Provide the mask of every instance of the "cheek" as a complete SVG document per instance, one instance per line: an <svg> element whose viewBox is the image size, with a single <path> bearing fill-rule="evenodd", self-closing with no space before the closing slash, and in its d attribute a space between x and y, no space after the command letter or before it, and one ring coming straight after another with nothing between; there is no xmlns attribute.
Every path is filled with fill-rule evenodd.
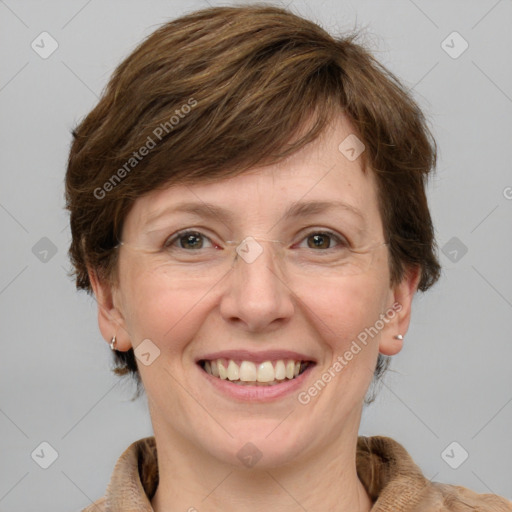
<svg viewBox="0 0 512 512"><path fill-rule="evenodd" d="M173 352L180 348L180 340L189 339L190 335L189 330L196 324L186 321L187 315L194 315L194 305L198 304L205 290L194 290L191 286L187 289L177 285L172 279L163 279L162 272L149 270L135 260L127 260L120 269L122 270L121 287L123 295L123 311L125 320L134 348L144 339L149 339L162 349Z"/></svg>
<svg viewBox="0 0 512 512"><path fill-rule="evenodd" d="M315 287L316 293L298 293L307 307L304 310L316 327L328 349L333 359L350 349L354 340L362 349L358 351L357 347L352 349L359 352L356 358L361 364L372 364L376 356L378 335L368 336L364 345L364 338L366 330L374 326L385 309L386 300L388 291L385 279L380 273L376 272L359 276L355 276L333 279L326 281L321 289Z"/></svg>
<svg viewBox="0 0 512 512"><path fill-rule="evenodd" d="M362 325L366 321L375 317L374 321L382 311L385 302L386 292L382 280L370 275L354 276L339 278L333 278L320 292L318 288L314 294L309 293L309 301L315 304L315 308L319 321L324 321L329 324L337 325L341 327L351 325ZM342 330L339 334L344 334Z"/></svg>

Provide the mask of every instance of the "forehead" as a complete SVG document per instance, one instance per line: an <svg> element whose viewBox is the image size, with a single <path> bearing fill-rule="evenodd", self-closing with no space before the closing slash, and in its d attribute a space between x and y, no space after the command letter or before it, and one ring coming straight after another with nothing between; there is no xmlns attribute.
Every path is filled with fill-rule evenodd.
<svg viewBox="0 0 512 512"><path fill-rule="evenodd" d="M162 190L156 190L137 200L126 220L126 226L137 230L165 214L202 212L231 223L256 222L272 222L277 217L295 218L299 214L331 213L335 207L346 215L359 216L365 224L377 230L382 229L378 205L376 179L370 168L363 172L361 158L352 159L350 151L346 151L348 141L352 141L355 135L349 122L341 117L336 120L314 141L276 164L253 168L237 176L220 179L216 182L172 185ZM326 203L332 203L332 208Z"/></svg>

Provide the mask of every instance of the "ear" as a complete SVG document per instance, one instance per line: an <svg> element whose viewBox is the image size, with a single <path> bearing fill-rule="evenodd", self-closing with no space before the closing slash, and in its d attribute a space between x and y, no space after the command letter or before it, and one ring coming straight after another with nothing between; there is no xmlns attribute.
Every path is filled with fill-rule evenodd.
<svg viewBox="0 0 512 512"><path fill-rule="evenodd" d="M116 344L115 346L118 351L128 351L131 347L130 337L127 331L125 321L122 312L117 303L115 289L113 285L100 278L95 270L88 267L88 274L94 293L98 308L98 322L100 331L104 339L110 344L113 336L116 336Z"/></svg>
<svg viewBox="0 0 512 512"><path fill-rule="evenodd" d="M409 267L400 283L394 286L391 290L391 301L386 312L387 322L386 327L382 332L379 344L379 352L384 355L396 355L403 348L403 340L395 339L396 335L401 334L404 338L409 326L411 315L411 305L421 277L421 266L417 266Z"/></svg>

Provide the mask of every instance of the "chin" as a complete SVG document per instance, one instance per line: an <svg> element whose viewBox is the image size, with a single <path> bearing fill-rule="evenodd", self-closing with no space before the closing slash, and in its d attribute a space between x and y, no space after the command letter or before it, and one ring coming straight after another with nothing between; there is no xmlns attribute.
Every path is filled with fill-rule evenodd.
<svg viewBox="0 0 512 512"><path fill-rule="evenodd" d="M291 430L289 420L282 421L286 415L279 420L271 419L263 419L255 422L254 418L245 422L238 422L237 426L226 427L233 437L221 432L216 439L209 438L204 440L204 449L212 454L216 458L230 465L234 465L238 468L257 469L271 469L289 464L299 456L304 454L305 450L311 449L316 436L308 435L305 425L296 423ZM313 429L317 434L319 429Z"/></svg>

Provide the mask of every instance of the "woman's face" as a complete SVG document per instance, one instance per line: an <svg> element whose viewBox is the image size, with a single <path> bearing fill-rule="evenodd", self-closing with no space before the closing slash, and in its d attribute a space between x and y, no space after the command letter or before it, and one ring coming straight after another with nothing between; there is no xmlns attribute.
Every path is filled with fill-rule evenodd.
<svg viewBox="0 0 512 512"><path fill-rule="evenodd" d="M362 173L360 158L353 159L352 151L341 144L351 133L350 124L342 118L317 140L283 162L211 184L182 185L151 193L137 200L125 221L119 257L119 284L112 290L94 283L100 306L100 327L107 341L116 333L118 350L135 349L157 439L166 437L197 454L234 464L273 466L307 457L357 434L363 400L371 380L379 351L392 356L402 347L394 335L407 331L410 303L418 278L409 278L391 289L387 246L378 246L385 241L378 205L376 183L372 172ZM285 216L292 204L316 202L334 203L331 209L303 211L303 215ZM229 213L225 218L208 209L204 215L177 211L182 203L193 203L202 208L208 203ZM277 384L234 384L237 374L247 381L272 380ZM295 362L309 362L304 372L289 380L295 368ZM175 239L171 236L185 229L195 232ZM250 237L243 245L226 244L227 240L239 242ZM207 372L217 366L218 377ZM347 251L347 244L362 252Z"/></svg>

